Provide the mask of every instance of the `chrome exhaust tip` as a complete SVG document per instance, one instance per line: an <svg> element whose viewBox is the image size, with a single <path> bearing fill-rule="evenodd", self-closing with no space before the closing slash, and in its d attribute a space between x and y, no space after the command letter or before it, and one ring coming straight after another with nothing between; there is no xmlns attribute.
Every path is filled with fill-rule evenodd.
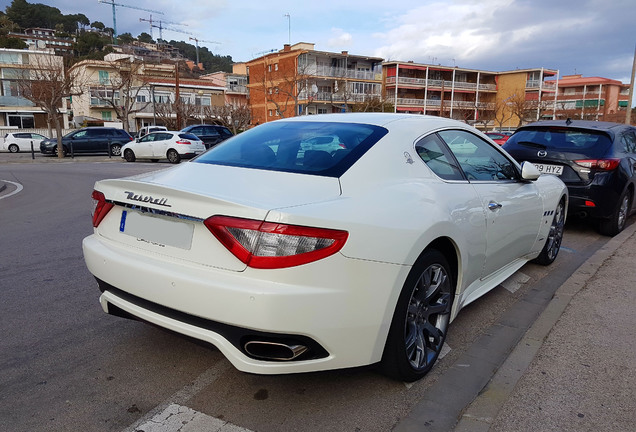
<svg viewBox="0 0 636 432"><path fill-rule="evenodd" d="M290 345L276 342L258 341L250 341L244 344L245 351L251 356L255 358L277 361L290 361L295 359L307 351L307 347L303 345Z"/></svg>

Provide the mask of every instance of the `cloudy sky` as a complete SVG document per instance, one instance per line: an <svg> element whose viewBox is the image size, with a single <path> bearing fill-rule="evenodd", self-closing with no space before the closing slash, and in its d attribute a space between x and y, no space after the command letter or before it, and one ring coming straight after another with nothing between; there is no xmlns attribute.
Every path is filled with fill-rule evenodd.
<svg viewBox="0 0 636 432"><path fill-rule="evenodd" d="M140 22L139 18L165 21L163 26L170 26L193 34L163 30L163 39L186 40L191 36L203 41L199 43L216 54L232 56L234 61L247 61L269 50L282 48L284 43L313 42L317 50L340 52L346 50L353 54L375 56L393 60L406 60L494 71L543 67L560 70L560 76L577 73L586 76L600 76L629 82L636 43L636 0L330 0L310 1L282 0L114 0L118 3L163 12L163 14L117 6L117 33L129 32L134 36L150 31L149 22ZM59 8L63 14L82 13L92 21L100 21L112 28L112 7L97 0L26 0L30 3L42 3ZM11 0L0 0L0 9L4 10ZM152 35L157 38L160 32L155 28ZM186 25L165 24L169 21Z"/></svg>

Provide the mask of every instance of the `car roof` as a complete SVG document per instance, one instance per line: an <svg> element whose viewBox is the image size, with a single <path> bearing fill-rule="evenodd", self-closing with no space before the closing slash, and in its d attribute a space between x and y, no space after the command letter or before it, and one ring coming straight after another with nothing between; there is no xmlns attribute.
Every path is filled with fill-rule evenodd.
<svg viewBox="0 0 636 432"><path fill-rule="evenodd" d="M329 122L369 124L383 127L387 127L392 123L400 121L407 121L420 123L430 130L439 128L450 127L456 128L459 126L463 126L469 129L474 129L473 127L465 123L456 120L435 116L416 114L390 113L370 113L346 113L324 114L293 117L282 119L276 121L293 122Z"/></svg>
<svg viewBox="0 0 636 432"><path fill-rule="evenodd" d="M617 123L600 121L580 120L569 120L569 124L567 120L547 120L545 121L540 121L531 123L521 127L518 129L523 129L535 127L548 127L555 126L580 129L590 129L604 131L611 131L628 126L621 123Z"/></svg>

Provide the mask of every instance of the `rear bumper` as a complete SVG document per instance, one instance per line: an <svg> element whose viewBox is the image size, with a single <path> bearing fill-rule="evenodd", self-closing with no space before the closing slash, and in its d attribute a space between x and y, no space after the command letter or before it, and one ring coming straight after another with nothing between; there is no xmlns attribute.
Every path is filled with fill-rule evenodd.
<svg viewBox="0 0 636 432"><path fill-rule="evenodd" d="M358 366L376 363L381 357L397 297L410 267L351 259L338 254L318 262L295 268L275 270L248 269L241 273L174 261L121 246L94 234L84 239L83 247L86 264L98 281L103 292L100 301L105 311L117 314L120 309L136 318L215 345L238 370L262 374L296 373ZM310 346L310 354L288 361L259 360L247 354L243 344L250 338L260 337L294 343L298 341Z"/></svg>
<svg viewBox="0 0 636 432"><path fill-rule="evenodd" d="M576 186L568 185L569 197L569 213L583 215L595 218L609 218L616 209L618 204L618 201L623 190L624 185L614 185L613 182L605 182L599 185L596 181L590 184L582 186Z"/></svg>

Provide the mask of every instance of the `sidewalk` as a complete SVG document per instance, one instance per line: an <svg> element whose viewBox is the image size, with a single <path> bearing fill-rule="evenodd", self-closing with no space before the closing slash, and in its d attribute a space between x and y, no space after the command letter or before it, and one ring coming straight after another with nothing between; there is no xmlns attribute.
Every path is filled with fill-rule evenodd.
<svg viewBox="0 0 636 432"><path fill-rule="evenodd" d="M636 428L636 270L636 224L632 224L611 240L585 263L560 287L547 307L479 396L466 408L455 429L456 432L565 431L630 431Z"/></svg>

